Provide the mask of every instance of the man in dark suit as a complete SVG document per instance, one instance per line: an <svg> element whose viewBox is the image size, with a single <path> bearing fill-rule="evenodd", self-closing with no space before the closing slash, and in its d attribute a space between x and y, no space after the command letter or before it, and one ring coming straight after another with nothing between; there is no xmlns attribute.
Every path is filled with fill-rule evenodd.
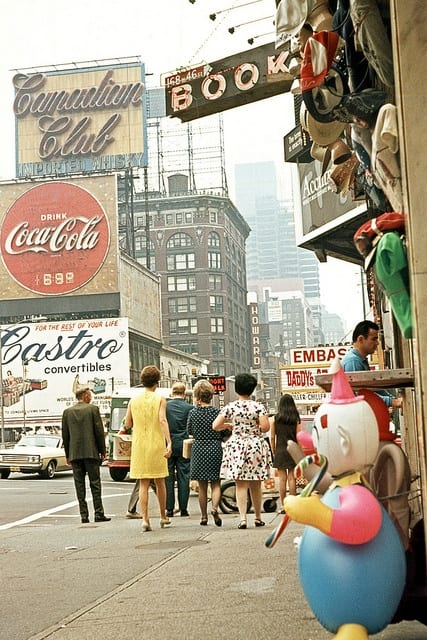
<svg viewBox="0 0 427 640"><path fill-rule="evenodd" d="M88 506L86 500L86 487L85 482L86 474L88 475L93 501L95 516L95 522L102 522L112 520L104 515L104 511L101 494L100 464L106 458L106 450L104 430L98 406L91 404L92 395L88 387L77 388L76 395L77 403L63 412L62 421L62 434L67 462L72 466L74 481L82 523L89 523L89 517Z"/></svg>
<svg viewBox="0 0 427 640"><path fill-rule="evenodd" d="M172 454L168 460L168 467L169 475L166 479L166 505L168 518L174 515L175 497L175 476L177 481L178 495L178 502L181 516L190 516L187 509L190 491L189 485L190 481L190 460L183 457L183 440L188 436L187 427L187 419L189 411L194 407L185 401L186 388L184 383L180 382L175 382L172 387L172 398L166 402L166 415L172 441Z"/></svg>

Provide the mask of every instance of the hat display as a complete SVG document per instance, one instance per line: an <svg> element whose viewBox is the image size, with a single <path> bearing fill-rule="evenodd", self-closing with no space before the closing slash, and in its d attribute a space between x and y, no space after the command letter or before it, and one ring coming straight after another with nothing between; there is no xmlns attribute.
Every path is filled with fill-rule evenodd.
<svg viewBox="0 0 427 640"><path fill-rule="evenodd" d="M315 142L321 146L326 146L335 141L336 141L343 132L345 128L345 124L337 121L327 122L320 122L314 119L307 109L307 108L303 102L300 111L300 122L303 129L308 132L314 142Z"/></svg>
<svg viewBox="0 0 427 640"><path fill-rule="evenodd" d="M354 234L353 241L360 254L365 258L364 267L366 271L374 260L377 246L383 234L392 231L396 231L402 234L405 230L405 214L396 212L387 212L375 218L370 219L361 225Z"/></svg>
<svg viewBox="0 0 427 640"><path fill-rule="evenodd" d="M319 86L324 80L328 72L331 67L337 52L338 46L341 40L338 34L334 32L321 31L308 38L304 50L303 59L301 69L301 87L303 92Z"/></svg>
<svg viewBox="0 0 427 640"><path fill-rule="evenodd" d="M308 4L309 0L301 0L297 1L293 0L280 0L276 10L276 15L275 22L277 35L282 37L284 36L288 38L297 34L302 28L307 19L308 13L309 13Z"/></svg>
<svg viewBox="0 0 427 640"><path fill-rule="evenodd" d="M373 88L368 88L356 93L352 93L344 96L342 102L335 108L335 117L343 122L352 123L361 123L371 127L374 125L380 108L387 102L387 94L383 91Z"/></svg>
<svg viewBox="0 0 427 640"><path fill-rule="evenodd" d="M325 173L331 159L331 152L328 146L320 146L318 143L314 142L313 143L310 150L310 154L313 159L319 161L321 164L321 176Z"/></svg>
<svg viewBox="0 0 427 640"><path fill-rule="evenodd" d="M343 41L336 32L321 31L308 38L305 46L301 70L301 86L303 99L309 111L315 119L321 122L330 122L337 119L333 110L342 102L343 96L349 92L346 74L346 69L341 56Z"/></svg>
<svg viewBox="0 0 427 640"><path fill-rule="evenodd" d="M341 164L350 159L352 152L346 143L340 137L338 139L329 145L328 145L331 155L332 164L337 165Z"/></svg>

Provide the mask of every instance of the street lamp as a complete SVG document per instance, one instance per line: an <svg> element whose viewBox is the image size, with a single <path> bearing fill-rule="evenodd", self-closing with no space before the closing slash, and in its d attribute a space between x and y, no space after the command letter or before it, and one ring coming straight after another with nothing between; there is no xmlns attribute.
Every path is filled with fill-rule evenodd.
<svg viewBox="0 0 427 640"><path fill-rule="evenodd" d="M44 322L48 318L40 316L40 317L33 316L29 319L24 319L11 325L4 327L0 326L0 423L1 443L5 444L4 405L4 389L3 385L4 381L3 374L3 334L5 331L9 331L22 324L29 323ZM23 396L24 408L25 406L25 392ZM25 407L24 409L24 423L25 421ZM24 386L23 390L25 390Z"/></svg>
<svg viewBox="0 0 427 640"><path fill-rule="evenodd" d="M26 386L27 368L29 361L36 359L33 357L22 360L22 367L23 389L23 417L22 434L25 435L26 431Z"/></svg>

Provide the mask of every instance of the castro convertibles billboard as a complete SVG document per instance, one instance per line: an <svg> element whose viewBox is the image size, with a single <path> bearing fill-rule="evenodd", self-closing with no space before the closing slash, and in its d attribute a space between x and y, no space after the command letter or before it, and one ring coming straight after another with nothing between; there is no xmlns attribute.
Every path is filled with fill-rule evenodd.
<svg viewBox="0 0 427 640"><path fill-rule="evenodd" d="M13 108L16 125L16 176L25 178L113 170L121 170L131 167L142 167L147 165L146 132L146 103L144 66L139 62L112 65L29 73L20 71L13 78L14 96Z"/></svg>
<svg viewBox="0 0 427 640"><path fill-rule="evenodd" d="M47 296L62 296L73 293L86 294L112 293L118 291L118 274L116 192L116 176L110 175L62 181L4 183L0 185L0 247L2 262L0 266L0 284L3 300Z"/></svg>
<svg viewBox="0 0 427 640"><path fill-rule="evenodd" d="M129 385L129 347L127 318L101 318L86 320L73 320L57 322L19 323L13 326L1 327L2 341L2 371L4 416L6 420L22 425L24 414L27 421L33 423L59 418L65 408L75 403L75 391L78 385L88 386L92 391L93 399L104 415L109 413L111 393L115 389Z"/></svg>

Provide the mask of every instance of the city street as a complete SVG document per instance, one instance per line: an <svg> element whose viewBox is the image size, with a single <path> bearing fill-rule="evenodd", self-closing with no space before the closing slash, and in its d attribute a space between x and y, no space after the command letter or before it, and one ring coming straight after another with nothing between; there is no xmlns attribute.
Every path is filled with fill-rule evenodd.
<svg viewBox="0 0 427 640"><path fill-rule="evenodd" d="M106 523L82 525L78 515L71 473L58 474L53 480L41 480L35 477L16 474L0 482L0 569L2 580L1 624L3 637L9 640L87 640L97 637L129 640L142 637L152 640L175 638L197 639L290 638L294 640L326 640L332 636L321 627L312 614L301 591L297 575L294 538L301 533L301 526L291 523L275 547L268 551L263 543L281 517L274 513L265 513L266 528L254 529L249 515L249 528L245 532L237 529L238 515L223 515L223 527L215 527L210 519L208 527L200 527L197 495L192 493L189 507L191 518L175 516L171 528L159 529L154 495L151 505L153 532L142 533L140 520L129 520L124 517L132 482L111 482L107 469L102 469L105 511L113 520ZM373 638L379 640L421 640L426 638L426 628L417 622L406 622L391 626Z"/></svg>

